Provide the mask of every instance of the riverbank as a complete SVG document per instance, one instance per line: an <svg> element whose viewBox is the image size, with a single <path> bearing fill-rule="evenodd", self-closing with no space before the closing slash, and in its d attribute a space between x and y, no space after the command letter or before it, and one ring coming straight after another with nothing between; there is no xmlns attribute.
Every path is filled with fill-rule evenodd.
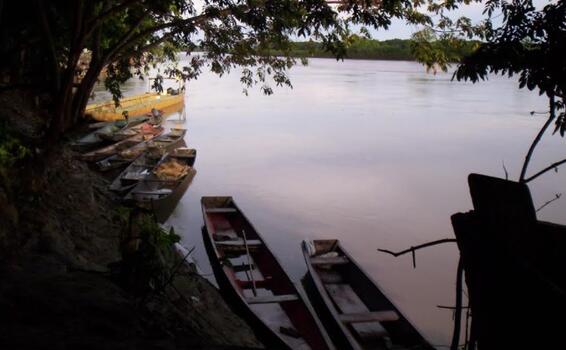
<svg viewBox="0 0 566 350"><path fill-rule="evenodd" d="M345 59L382 60L403 61L416 61L412 48L414 41L410 39L374 40L356 36L353 36L348 45ZM294 57L317 58L336 58L333 54L324 49L322 43L311 41L295 42L290 43L289 54ZM441 51L451 60L455 62L472 53L477 46L478 42L463 40L457 43L453 43L449 44L439 41L433 43L434 47ZM280 51L275 54L282 54Z"/></svg>
<svg viewBox="0 0 566 350"><path fill-rule="evenodd" d="M235 348L256 348L261 347L250 328L229 309L214 286L197 274L194 266L187 265L175 270L169 283L159 290L141 295L135 291L124 287L123 279L115 268L123 263L122 248L124 228L120 215L123 211L116 203L114 196L107 190L108 179L89 169L65 143L57 146L48 154L44 154L39 143L35 144L34 137L41 134L41 111L33 109L34 103L25 96L2 96L0 98L3 103L0 112L11 129L9 133L13 139L21 139L26 151L23 157L14 161L11 167L2 169L2 183L0 189L0 280L0 347L4 349L52 349L81 348L127 349L144 348L175 349L180 347L202 349ZM180 261L168 258L162 268L172 271ZM176 256L169 251L161 255L170 257Z"/></svg>

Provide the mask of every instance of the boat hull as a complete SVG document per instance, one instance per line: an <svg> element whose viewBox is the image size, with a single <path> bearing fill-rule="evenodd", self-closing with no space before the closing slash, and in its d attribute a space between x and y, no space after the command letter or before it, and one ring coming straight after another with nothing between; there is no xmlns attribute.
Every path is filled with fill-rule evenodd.
<svg viewBox="0 0 566 350"><path fill-rule="evenodd" d="M260 241L262 252L252 255L254 268L247 273L253 274L256 269L262 276L263 280L257 280L258 295L271 299L266 304L277 309L262 310L255 305L253 310L251 304L254 296L245 296L237 276L237 270L224 260L231 255L226 252L220 254L216 246L221 241L215 241L214 235L218 238L219 231L214 231L213 224L207 217L207 208L204 202L210 199L231 201L234 208L238 208L230 197L203 197L203 214L205 222L202 232L206 250L222 295L233 310L249 323L255 331L259 339L270 349L335 349L300 286L293 284L267 246L241 211L237 209L237 217L234 222L239 222L239 226L249 234L249 242ZM286 325L294 329L297 334L293 336L283 332ZM271 291L274 295L265 295L261 288ZM282 318L276 314L288 316ZM265 314L273 311L273 314Z"/></svg>
<svg viewBox="0 0 566 350"><path fill-rule="evenodd" d="M336 240L320 241L314 242L333 242L341 257L345 257L348 262L335 269L341 270L340 274L345 280L336 279L336 274L329 274L335 267L324 266L327 270L315 268L311 262L309 251L304 242L302 248L308 270L302 281L306 291L315 309L325 325L332 339L340 349L356 350L377 349L387 348L392 346L397 349L415 349L430 350L434 349L420 334L383 293L376 284L359 266L355 261L340 245ZM351 304L353 300L358 300L363 303L363 307L367 311L358 311L362 317L381 312L394 314L395 317L380 322L379 327L384 333L371 339L362 340L359 334L355 334L355 329L345 323L343 317L352 316L351 312L340 311L336 308L340 303L336 296L330 297L330 286L349 285L355 294L353 298L349 296L345 299ZM321 270L326 274L326 278L333 277L335 281L329 282L323 282L320 274Z"/></svg>
<svg viewBox="0 0 566 350"><path fill-rule="evenodd" d="M123 114L126 110L129 118L143 115L151 112L153 108L160 110L165 115L180 111L184 106L184 94L174 95L162 95L155 93L148 93L125 98L120 100L120 107L116 107L113 101L88 105L85 110L85 115L97 121L108 121L121 120L125 119Z"/></svg>
<svg viewBox="0 0 566 350"><path fill-rule="evenodd" d="M116 154L105 159L101 160L96 163L97 168L99 171L106 172L115 169L122 169L125 167L130 165L137 157L127 158L129 157L123 157L119 154ZM164 146L163 151L165 153L171 152L179 147L186 147L186 143L184 139L185 133L184 131L182 134L177 137L177 139L173 140L168 144ZM168 136L168 134L164 134L154 138L151 140L139 145L133 147L142 147L142 150L144 153L147 147L151 143L159 143L164 144L161 139ZM130 150L134 149L132 147Z"/></svg>
<svg viewBox="0 0 566 350"><path fill-rule="evenodd" d="M170 154L165 155L149 175L142 180L124 197L124 202L152 212L158 222L164 223L172 213L190 185L196 173L195 169L188 163L195 160L181 157L175 157ZM182 164L183 168L182 172L175 175L183 177L168 179L167 177L161 178L156 173L156 169L162 165L171 164L170 161L178 164Z"/></svg>
<svg viewBox="0 0 566 350"><path fill-rule="evenodd" d="M192 182L196 174L196 170L191 169L190 173L186 175L179 185L175 188L171 194L163 198L149 201L132 200L136 206L152 212L159 223L165 223L172 213Z"/></svg>

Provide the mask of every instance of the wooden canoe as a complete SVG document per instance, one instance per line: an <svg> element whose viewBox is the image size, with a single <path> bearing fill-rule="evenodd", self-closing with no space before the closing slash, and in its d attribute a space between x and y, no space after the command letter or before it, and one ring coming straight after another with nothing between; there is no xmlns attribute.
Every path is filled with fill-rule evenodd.
<svg viewBox="0 0 566 350"><path fill-rule="evenodd" d="M141 143L146 142L163 133L163 127L157 127L136 129L136 133L125 139L110 145L81 155L81 159L92 162L100 160L111 156L119 152L123 151Z"/></svg>
<svg viewBox="0 0 566 350"><path fill-rule="evenodd" d="M184 93L175 95L154 93L146 93L120 99L120 105L116 107L114 101L106 101L101 103L91 104L86 107L85 111L85 115L97 121L103 121L124 120L124 112L127 112L129 118L143 115L149 113L154 108L160 110L166 115L181 110L184 105Z"/></svg>
<svg viewBox="0 0 566 350"><path fill-rule="evenodd" d="M231 306L256 330L257 334L269 349L334 349L329 337L318 319L300 287L292 282L277 259L259 234L237 206L231 197L203 197L201 201L205 225L203 229L204 240L211 263L221 291Z"/></svg>
<svg viewBox="0 0 566 350"><path fill-rule="evenodd" d="M167 154L166 149L159 149L155 150L151 149L143 153L130 164L125 170L121 172L119 176L115 178L109 187L111 191L121 194L123 194L132 189L141 181L147 177L159 163L166 154ZM193 158L188 160L187 164L193 166L195 159ZM184 140L180 141L179 146L185 146ZM196 150L192 149L191 155L192 154L196 155Z"/></svg>
<svg viewBox="0 0 566 350"><path fill-rule="evenodd" d="M102 124L94 123L95 130L71 143L72 148L78 151L85 151L91 149L104 143L115 133L128 128L134 127L142 123L148 119L147 117L143 116L144 117L131 118L129 121L123 120L114 121Z"/></svg>
<svg viewBox="0 0 566 350"><path fill-rule="evenodd" d="M112 169L117 169L128 165L149 149L156 149L163 154L173 151L176 147L185 147L186 145L184 139L186 133L186 129L174 128L167 133L156 137L148 141L137 144L125 150L119 152L96 163L97 168L101 171L108 171Z"/></svg>
<svg viewBox="0 0 566 350"><path fill-rule="evenodd" d="M76 150L81 151L91 149L96 146L102 144L105 140L99 135L106 134L111 134L118 131L127 126L127 121L118 121L113 123L105 125L102 127L93 131L86 135L71 143L71 147Z"/></svg>
<svg viewBox="0 0 566 350"><path fill-rule="evenodd" d="M308 294L316 309L336 344L342 349L353 349L357 350L368 349L434 349L420 334L385 295L378 286L359 266L354 260L341 246L338 240L316 240L303 242L302 247L308 271L303 281Z"/></svg>
<svg viewBox="0 0 566 350"><path fill-rule="evenodd" d="M171 151L172 156L185 158L188 165L193 166L196 160L197 153L196 149L189 148L180 146Z"/></svg>
<svg viewBox="0 0 566 350"><path fill-rule="evenodd" d="M170 154L166 154L163 158L152 171L152 172L137 184L124 198L125 202L153 212L158 222L163 223L167 220L186 191L196 174L196 170L188 164L191 161L183 157L176 157ZM165 167L173 162L185 169L178 177L171 177L164 178L159 175L158 170L161 167Z"/></svg>

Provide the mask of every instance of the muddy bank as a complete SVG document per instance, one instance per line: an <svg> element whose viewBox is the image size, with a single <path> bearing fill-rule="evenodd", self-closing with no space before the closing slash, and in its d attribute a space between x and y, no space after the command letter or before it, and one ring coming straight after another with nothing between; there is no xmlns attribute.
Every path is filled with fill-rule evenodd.
<svg viewBox="0 0 566 350"><path fill-rule="evenodd" d="M17 136L29 150L27 156L2 172L0 188L0 322L0 348L5 349L87 349L190 348L201 349L261 347L250 328L228 308L215 288L189 266L176 270L174 276L166 287L142 298L122 288L115 271L108 266L117 266L122 259L121 244L124 229L119 217L122 210L107 189L109 181L76 159L76 155L65 145L59 145L47 155L35 141L41 136L41 112L33 110L34 103L22 97L7 108L6 103L0 108L0 112L11 128L10 133Z"/></svg>

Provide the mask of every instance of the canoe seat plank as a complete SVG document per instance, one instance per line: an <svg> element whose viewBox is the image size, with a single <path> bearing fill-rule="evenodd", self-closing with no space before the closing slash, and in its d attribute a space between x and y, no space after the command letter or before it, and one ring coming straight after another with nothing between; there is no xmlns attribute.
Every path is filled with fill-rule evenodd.
<svg viewBox="0 0 566 350"><path fill-rule="evenodd" d="M334 271L330 271L320 270L319 272L319 276L322 282L326 284L329 283L334 284L338 283L342 283L344 280L341 274L338 273Z"/></svg>
<svg viewBox="0 0 566 350"><path fill-rule="evenodd" d="M285 295L279 295L265 296L247 297L246 300L248 304L259 304L278 303L290 301L294 301L298 300L298 296L295 294L287 294Z"/></svg>
<svg viewBox="0 0 566 350"><path fill-rule="evenodd" d="M340 321L347 323L359 323L370 322L374 321L381 322L395 321L399 320L399 314L395 311L377 311L375 312L344 314L339 315Z"/></svg>
<svg viewBox="0 0 566 350"><path fill-rule="evenodd" d="M245 247L245 243L244 240L225 240L221 241L214 241L217 246L238 247L240 246ZM250 248L250 246L256 246L264 244L259 240L247 240L247 244Z"/></svg>
<svg viewBox="0 0 566 350"><path fill-rule="evenodd" d="M348 264L349 260L345 257L325 257L327 258L321 257L312 257L310 261L311 261L311 264L316 265L339 265Z"/></svg>
<svg viewBox="0 0 566 350"><path fill-rule="evenodd" d="M243 265L236 265L232 266L232 268L235 273L242 272L251 271L256 269L255 265L251 264L252 265L245 264L241 264Z"/></svg>
<svg viewBox="0 0 566 350"><path fill-rule="evenodd" d="M239 237L236 232L232 229L230 227L229 223L226 223L228 228L223 230L217 229L213 236L214 239L216 243L216 241L235 240L239 239Z"/></svg>
<svg viewBox="0 0 566 350"><path fill-rule="evenodd" d="M355 292L349 284L326 284L325 287L330 297L334 302L341 313L346 314L367 314L371 312ZM350 323L351 328L357 336L363 339L372 338L378 338L389 335L380 322L374 320L370 322L360 322Z"/></svg>
<svg viewBox="0 0 566 350"><path fill-rule="evenodd" d="M268 279L264 279L266 280L255 280L255 288L258 289L270 289L270 282L272 282ZM242 289L253 289L254 282L253 284L252 281L242 280L241 280L237 279L235 280Z"/></svg>
<svg viewBox="0 0 566 350"><path fill-rule="evenodd" d="M234 208L207 208L206 211L208 213L235 213L238 211Z"/></svg>

